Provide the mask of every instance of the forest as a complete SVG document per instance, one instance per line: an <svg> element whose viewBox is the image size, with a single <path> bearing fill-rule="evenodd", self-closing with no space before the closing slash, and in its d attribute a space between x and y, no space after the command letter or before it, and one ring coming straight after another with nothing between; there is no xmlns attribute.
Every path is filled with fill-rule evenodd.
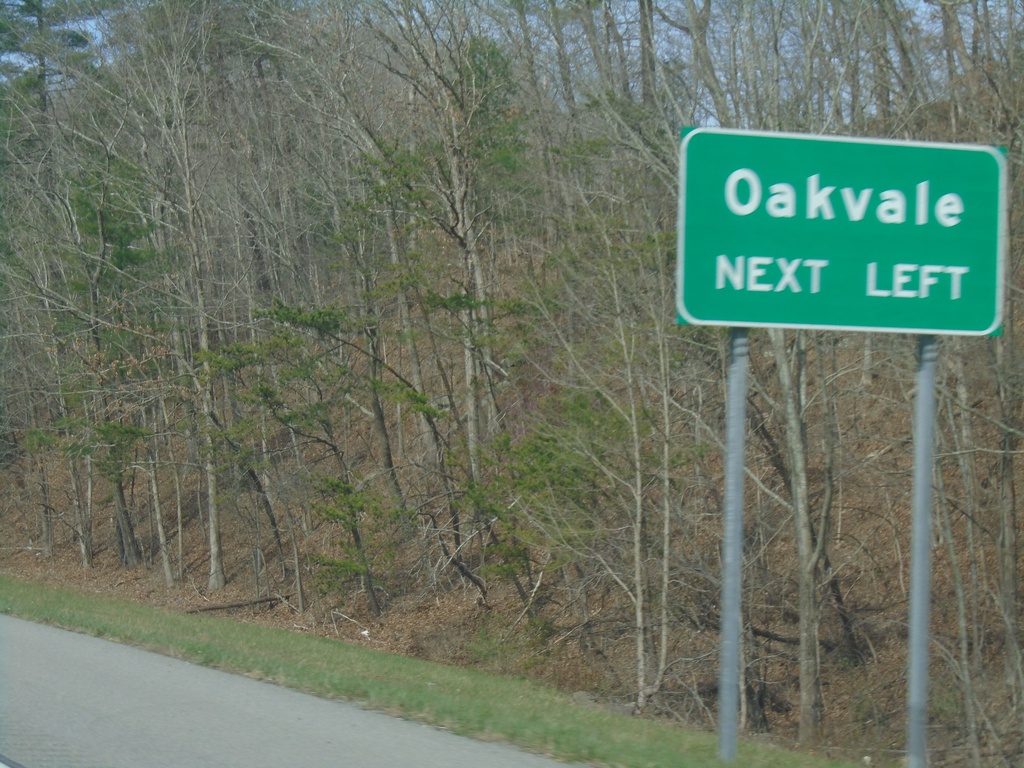
<svg viewBox="0 0 1024 768"><path fill-rule="evenodd" d="M688 126L994 145L1006 151L1009 209L1004 326L997 336L940 338L934 487L931 742L934 765L1019 765L1024 756L1024 646L1017 492L1024 421L1024 350L1017 347L1024 148L1024 7L1006 0L26 0L0 5L0 479L0 566L132 574L205 601L275 599L274 615L329 631L422 618L432 629L400 651L536 677L690 727L716 727L727 329L677 324L675 276L680 131ZM915 339L911 334L752 330L744 535L741 726L744 732L896 763L904 744Z"/></svg>

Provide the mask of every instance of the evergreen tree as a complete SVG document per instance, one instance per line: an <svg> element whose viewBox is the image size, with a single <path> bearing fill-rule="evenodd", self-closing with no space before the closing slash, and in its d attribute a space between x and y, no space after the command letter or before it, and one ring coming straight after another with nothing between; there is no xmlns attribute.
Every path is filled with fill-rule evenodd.
<svg viewBox="0 0 1024 768"><path fill-rule="evenodd" d="M0 73L6 79L17 83L21 91L34 97L41 108L47 108L49 90L73 78L73 68L88 63L94 36L97 32L96 21L100 12L113 4L108 2L85 2L81 0L21 0L14 2L3 2L0 9Z"/></svg>

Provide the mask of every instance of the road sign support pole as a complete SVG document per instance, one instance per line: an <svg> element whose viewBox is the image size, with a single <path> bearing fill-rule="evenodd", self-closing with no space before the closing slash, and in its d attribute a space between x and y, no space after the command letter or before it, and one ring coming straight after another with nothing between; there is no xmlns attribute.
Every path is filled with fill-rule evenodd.
<svg viewBox="0 0 1024 768"><path fill-rule="evenodd" d="M730 333L730 355L727 376L725 480L720 631L719 724L720 758L730 764L736 760L740 683L740 651L743 538L743 505L748 353L748 334L746 328L731 328Z"/></svg>
<svg viewBox="0 0 1024 768"><path fill-rule="evenodd" d="M935 336L925 335L919 338L919 350L914 438L912 534L909 624L907 731L908 768L927 768L928 682L931 586L931 522L932 476L934 457L934 435L937 345Z"/></svg>

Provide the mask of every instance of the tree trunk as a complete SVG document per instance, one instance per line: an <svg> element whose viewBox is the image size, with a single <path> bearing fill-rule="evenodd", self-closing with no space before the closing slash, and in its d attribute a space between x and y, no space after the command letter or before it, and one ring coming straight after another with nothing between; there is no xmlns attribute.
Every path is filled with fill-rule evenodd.
<svg viewBox="0 0 1024 768"><path fill-rule="evenodd" d="M823 711L820 674L818 581L820 552L815 540L808 494L806 429L799 386L791 370L783 331L773 328L769 333L776 362L785 414L785 439L787 450L790 494L795 525L798 556L799 668L800 697L799 740L803 745L813 745L819 740ZM798 381L802 379L804 365L802 346L798 338L796 361Z"/></svg>
<svg viewBox="0 0 1024 768"><path fill-rule="evenodd" d="M642 104L649 109L653 109L655 105L656 71L656 52L654 40L654 0L638 0L638 6L640 21L641 69L641 84Z"/></svg>
<svg viewBox="0 0 1024 768"><path fill-rule="evenodd" d="M123 476L119 474L113 479L114 489L115 522L119 554L122 565L127 568L133 568L142 560L142 554L134 530L128 505L125 496Z"/></svg>
<svg viewBox="0 0 1024 768"><path fill-rule="evenodd" d="M1019 399L1008 382L1013 370L1012 347L1006 343L1006 337L999 337L995 341L1000 413L1000 418L1003 425L998 467L998 522L997 533L999 586L998 590L999 606L1003 617L1006 648L1017 648L1019 643L1018 628L1018 580L1017 573L1018 551L1016 516L1016 496L1014 472L1016 447L1018 442Z"/></svg>
<svg viewBox="0 0 1024 768"><path fill-rule="evenodd" d="M160 495L158 476L158 469L160 465L159 452L159 425L157 413L154 409L152 416L153 434L151 441L151 456L149 477L152 508L154 515L160 551L160 559L166 585L171 586L175 583L164 523Z"/></svg>
<svg viewBox="0 0 1024 768"><path fill-rule="evenodd" d="M40 493L40 507L41 511L40 520L41 544L44 557L51 557L54 553L54 513L51 501L51 490L45 455L35 458L37 480Z"/></svg>
<svg viewBox="0 0 1024 768"><path fill-rule="evenodd" d="M212 429L212 424L204 432L203 442L204 452L207 456L204 460L203 465L206 484L206 491L208 522L209 570L208 589L212 591L222 589L226 584L227 580L224 566L220 527L218 499L217 471L215 462L213 458L214 442L207 430Z"/></svg>
<svg viewBox="0 0 1024 768"><path fill-rule="evenodd" d="M72 486L72 500L74 511L74 518L75 534L77 539L84 568L90 568L93 563L94 551L92 517L92 489L90 459L87 455L81 460L72 458L69 462L70 475ZM86 472L88 479L83 484L82 471L82 463L86 464Z"/></svg>

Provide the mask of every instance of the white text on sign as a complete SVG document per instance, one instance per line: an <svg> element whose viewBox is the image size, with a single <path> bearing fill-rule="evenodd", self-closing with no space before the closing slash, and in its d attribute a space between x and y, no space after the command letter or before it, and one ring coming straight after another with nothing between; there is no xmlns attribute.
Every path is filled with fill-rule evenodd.
<svg viewBox="0 0 1024 768"><path fill-rule="evenodd" d="M830 265L826 259L776 258L759 256L730 258L725 254L717 256L715 286L718 291L730 288L737 291L810 293L817 294L822 291L822 273ZM866 280L866 295L870 297L915 298L944 297L947 293L950 300L961 299L963 291L963 279L971 270L966 266L898 263L892 266L891 281L887 275L880 275L878 262L872 262L867 265Z"/></svg>
<svg viewBox="0 0 1024 768"><path fill-rule="evenodd" d="M867 265L867 295L874 297L915 298L928 298L933 292L933 288L945 282L944 278L948 276L949 299L958 300L962 295L962 278L971 270L965 266L951 266L907 264L895 264L892 269L892 280L885 285L879 284L878 264L873 262ZM935 292L944 292L940 286Z"/></svg>
<svg viewBox="0 0 1024 768"><path fill-rule="evenodd" d="M790 291L796 293L801 293L806 282L810 293L819 293L821 289L821 271L828 266L829 261L821 259L789 259L754 256L749 258L740 256L733 262L725 255L718 255L716 269L716 288L722 290L728 283L733 289L760 292L775 292Z"/></svg>
<svg viewBox="0 0 1024 768"><path fill-rule="evenodd" d="M741 168L732 172L725 181L724 193L726 206L736 216L747 216L758 210L764 200L764 209L768 216L781 219L797 217L799 208L797 189L791 184L782 182L771 184L768 188L769 195L765 201L761 179L755 171L749 168ZM839 189L839 200L849 222L862 222L873 205L876 220L884 224L902 224L908 222L908 197L901 189L888 189L877 193L873 188L856 189L848 186ZM961 196L955 193L942 194L932 206L930 182L925 180L916 184L913 194L914 212L913 224L921 226L929 223L931 214L940 226L949 228L959 224L965 209ZM820 174L813 174L806 179L806 198L803 210L806 219L832 220L836 218L837 201L833 197L836 185L822 185Z"/></svg>

